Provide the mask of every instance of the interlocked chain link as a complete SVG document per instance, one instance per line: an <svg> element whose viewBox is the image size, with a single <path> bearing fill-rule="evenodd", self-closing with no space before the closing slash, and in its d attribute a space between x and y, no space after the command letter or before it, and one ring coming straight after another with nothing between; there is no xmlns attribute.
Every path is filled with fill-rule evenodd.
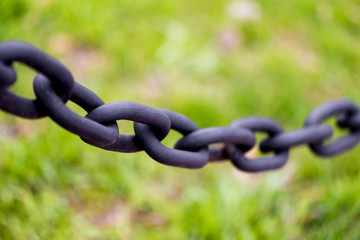
<svg viewBox="0 0 360 240"><path fill-rule="evenodd" d="M194 169L201 168L209 162L220 161L230 159L234 166L241 170L249 172L258 172L280 168L288 161L290 149L302 145L308 145L313 153L322 157L332 157L350 149L357 145L360 140L360 109L355 103L347 99L338 99L329 101L317 107L308 115L302 128L285 132L280 124L269 118L252 116L236 120L226 127L213 127L201 129L189 118L181 114L164 109L158 109L136 103L123 101L109 103L105 104L95 93L74 81L72 74L62 63L35 47L25 42L9 41L0 44L0 109L22 118L37 119L48 116L55 122L67 130L77 135L85 142L94 146L107 150L127 153L144 151L152 158L158 162L167 165ZM32 85L37 99L28 99L15 94L9 88L17 81L17 75L13 66L13 62L20 62L38 72ZM256 141L255 132L262 132L267 134L266 138L260 142L259 147L262 153L272 152L273 156L267 156L249 160L246 153L255 147ZM332 117L337 117L337 126L348 131L347 135L328 143L335 130L330 126L322 123ZM164 146L161 142L171 130L179 131L183 136L172 149ZM116 120L129 120L134 122L135 135L120 134ZM77 104L88 113L84 118L66 107L67 100Z"/></svg>

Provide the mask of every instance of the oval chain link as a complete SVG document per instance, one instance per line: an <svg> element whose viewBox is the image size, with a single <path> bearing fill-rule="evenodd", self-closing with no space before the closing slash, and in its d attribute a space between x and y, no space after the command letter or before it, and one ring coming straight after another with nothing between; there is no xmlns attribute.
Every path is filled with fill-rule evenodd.
<svg viewBox="0 0 360 240"><path fill-rule="evenodd" d="M46 113L37 100L32 100L19 96L8 89L7 88L16 82L17 75L12 65L15 62L20 62L32 68L36 71L46 76L50 81L55 93L59 96L62 101L65 102L69 99L72 93L74 84L74 80L70 71L56 59L46 54L39 49L27 43L15 41L0 44L0 109L20 117L36 119L46 116Z"/></svg>
<svg viewBox="0 0 360 240"><path fill-rule="evenodd" d="M268 157L261 157L253 159L249 159L245 154L250 148L243 148L236 146L233 144L227 144L227 151L232 162L238 169L249 172L256 172L275 169L282 167L288 159L289 155L289 149L287 148L282 149L274 151L276 155ZM230 127L235 128L244 128L249 130L253 132L262 132L267 133L269 137L276 136L282 132L283 132L283 128L275 121L271 119L262 117L248 117L246 118L240 119L233 121L230 125Z"/></svg>
<svg viewBox="0 0 360 240"><path fill-rule="evenodd" d="M355 103L347 99L338 99L329 101L317 107L312 111L310 113L306 119L305 126L315 126L333 116L338 116L344 114L350 118L356 114L359 110ZM358 144L360 140L360 129L350 127L347 135L335 140L330 143L325 144L321 142L311 143L309 145L312 151L316 154L323 157L331 157L350 149Z"/></svg>

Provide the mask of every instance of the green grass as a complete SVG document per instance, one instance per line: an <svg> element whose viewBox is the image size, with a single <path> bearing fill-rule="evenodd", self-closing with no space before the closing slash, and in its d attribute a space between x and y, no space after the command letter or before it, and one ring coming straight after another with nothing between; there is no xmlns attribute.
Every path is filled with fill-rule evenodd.
<svg viewBox="0 0 360 240"><path fill-rule="evenodd" d="M288 130L301 127L309 111L316 106L332 98L347 97L359 103L360 29L360 1L318 1L304 0L278 1L260 0L254 3L259 11L250 21L240 21L229 14L230 1L200 1L146 0L60 1L45 0L37 1L14 0L0 2L0 41L21 40L29 42L58 58L73 72L75 79L94 91L106 102L121 101L132 101L160 108L167 108L189 116L201 127L229 124L232 120L250 115L268 116L277 120ZM77 137L65 131L47 118L36 121L23 120L0 112L0 176L0 239L76 239L230 239L360 239L360 165L358 148L330 160L323 160L315 156L305 147L293 150L288 164L280 170L257 174L240 173L230 163L212 164L200 170L186 170L160 165L143 153L129 154L108 152L86 145ZM19 78L13 88L15 92L27 97L35 97L31 89L34 72L18 64ZM166 141L170 147L180 136L172 133ZM130 124L119 122L122 130L131 134ZM86 114L72 103L68 106L82 115Z"/></svg>

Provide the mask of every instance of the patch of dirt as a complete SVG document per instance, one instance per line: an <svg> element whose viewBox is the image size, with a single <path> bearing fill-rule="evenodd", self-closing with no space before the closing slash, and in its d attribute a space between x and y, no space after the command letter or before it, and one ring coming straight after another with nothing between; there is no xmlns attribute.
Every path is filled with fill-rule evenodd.
<svg viewBox="0 0 360 240"><path fill-rule="evenodd" d="M242 41L242 39L239 33L233 29L229 27L224 27L226 28L221 29L218 35L218 46L221 52L224 53L224 54L233 52L238 49Z"/></svg>
<svg viewBox="0 0 360 240"><path fill-rule="evenodd" d="M316 55L307 42L300 36L294 33L288 32L284 32L279 34L278 39L278 44L285 50L286 50L290 51L294 53L294 56L299 63L302 68L306 70L313 71L315 71L318 67L318 60Z"/></svg>
<svg viewBox="0 0 360 240"><path fill-rule="evenodd" d="M236 20L241 21L255 21L261 18L262 15L260 6L257 2L250 0L236 0L228 4L227 8L226 8L228 16L229 16Z"/></svg>
<svg viewBox="0 0 360 240"><path fill-rule="evenodd" d="M99 228L118 227L126 227L130 225L139 224L154 227L160 227L165 226L168 222L165 218L158 214L149 210L145 209L138 209L133 207L123 200L118 200L110 199L108 200L102 199L97 202L85 202L80 200L73 196L68 198L68 206L94 226Z"/></svg>
<svg viewBox="0 0 360 240"><path fill-rule="evenodd" d="M76 42L71 36L64 34L59 34L50 38L49 44L49 48L54 52L65 57L66 66L71 70L76 81L82 83L86 83L87 76L97 70L102 69L107 65L107 60L104 54L95 48Z"/></svg>

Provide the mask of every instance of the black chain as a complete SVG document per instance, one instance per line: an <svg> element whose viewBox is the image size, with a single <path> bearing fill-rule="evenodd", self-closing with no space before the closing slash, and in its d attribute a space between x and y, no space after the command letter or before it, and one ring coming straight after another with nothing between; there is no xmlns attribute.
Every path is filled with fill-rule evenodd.
<svg viewBox="0 0 360 240"><path fill-rule="evenodd" d="M280 124L271 119L262 117L249 117L235 120L227 127L213 127L201 129L188 117L165 109L156 109L137 103L121 101L105 104L95 93L75 82L70 71L57 60L31 45L23 42L12 41L0 44L0 109L23 118L36 119L48 116L58 124L67 130L79 136L84 142L103 149L125 153L144 151L155 160L166 165L188 168L202 168L207 162L220 161L228 159L239 169L249 172L256 172L280 168L288 161L290 149L302 145L308 145L315 154L322 157L332 157L350 149L357 145L360 140L360 111L358 106L353 102L347 99L331 100L317 107L308 115L303 128L287 132L284 132ZM16 72L12 66L14 62L21 62L38 72L34 80L33 87L36 96L35 100L27 99L13 93L8 88L16 82L17 76ZM259 147L262 152L274 152L273 156L249 160L246 153L254 147L256 142L254 132L264 132L269 136L260 142ZM347 135L325 144L333 134L333 127L321 123L335 116L339 127L348 131ZM174 149L164 146L161 142L168 134L171 129L180 132L183 136L175 145ZM129 120L134 122L135 135L126 135L120 134L116 120ZM65 103L69 100L83 108L88 114L84 117L77 114L68 108Z"/></svg>

